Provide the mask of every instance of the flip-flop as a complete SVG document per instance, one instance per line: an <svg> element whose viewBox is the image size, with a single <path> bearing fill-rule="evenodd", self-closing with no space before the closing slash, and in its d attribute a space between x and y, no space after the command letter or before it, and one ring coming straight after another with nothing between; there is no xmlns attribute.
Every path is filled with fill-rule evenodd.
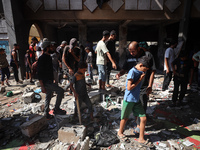
<svg viewBox="0 0 200 150"><path fill-rule="evenodd" d="M126 143L130 143L130 141L125 135L121 136L117 135L117 136L120 140L121 141Z"/></svg>
<svg viewBox="0 0 200 150"><path fill-rule="evenodd" d="M146 141L142 143L138 142L138 139L137 142L142 146L149 147L151 149L155 147L149 140L148 138Z"/></svg>

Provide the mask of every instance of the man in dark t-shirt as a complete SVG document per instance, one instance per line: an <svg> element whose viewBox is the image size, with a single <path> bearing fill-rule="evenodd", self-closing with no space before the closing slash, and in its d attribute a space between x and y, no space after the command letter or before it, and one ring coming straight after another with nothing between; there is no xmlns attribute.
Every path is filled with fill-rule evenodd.
<svg viewBox="0 0 200 150"><path fill-rule="evenodd" d="M42 43L43 53L39 58L38 61L38 78L40 82L42 92L45 93L46 93L45 106L45 114L47 119L51 119L53 116L49 114L49 106L52 95L54 91L56 92L57 96L56 102L54 110L54 114L63 115L65 115L67 111L60 109L60 105L63 97L64 97L64 90L52 81L54 80L53 69L52 59L50 55L51 54L54 52L50 49L50 41L47 40Z"/></svg>
<svg viewBox="0 0 200 150"><path fill-rule="evenodd" d="M115 58L115 54L116 50L115 45L116 33L113 29L110 33L109 39L105 42L107 49L108 49L111 56L115 62L116 64ZM107 59L107 63L106 74L106 87L111 87L111 85L109 83L109 79L112 67L112 64L109 59Z"/></svg>

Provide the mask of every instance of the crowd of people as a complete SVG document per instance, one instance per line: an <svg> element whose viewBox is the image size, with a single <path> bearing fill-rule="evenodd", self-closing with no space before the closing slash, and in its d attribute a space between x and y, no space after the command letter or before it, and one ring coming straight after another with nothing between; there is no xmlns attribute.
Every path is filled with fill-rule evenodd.
<svg viewBox="0 0 200 150"><path fill-rule="evenodd" d="M93 120L93 115L92 104L88 95L86 86L92 86L85 83L85 71L87 70L92 81L93 79L93 68L96 64L98 71L99 91L105 93L106 92L106 87L113 87L109 82L110 73L112 69L117 69L117 61L115 55L116 51L115 42L117 34L113 29L111 32L105 30L102 35L102 39L98 42L95 51L90 44L86 43L85 47L82 45L78 46L78 42L76 38L72 38L67 45L67 41L62 41L59 46L45 38L40 43L36 37L33 37L29 48L26 52L25 58L26 74L26 80L30 79L30 83L33 83L33 79L38 79L43 93L46 93L45 106L45 114L47 119L51 119L53 117L49 113L49 105L53 92L56 92L57 97L54 109L54 114L63 115L67 114L65 110L60 109L60 105L65 92L63 88L59 86L60 81L63 77L69 81L66 87L69 91L69 95L74 95L75 99L81 106L82 102L86 103L90 113L90 119ZM152 88L156 67L153 55L148 50L148 46L146 42L139 42L133 41L128 46L128 53L122 68L116 76L116 80L127 73L126 86L121 115L120 128L118 132L118 138L126 142L131 142L123 133L125 125L131 112L137 117L136 122L137 126L134 129L134 133L139 133L139 137L138 142L146 145L151 146L149 142L144 140L144 133L146 121L146 112L149 95L152 91ZM189 71L194 72L194 69L200 60L200 51L193 55L193 59L190 60L186 52L181 51L176 58L174 50L176 47L178 41L172 40L168 49L166 49L164 59L164 78L162 90L166 91L172 78L174 75L174 88L171 106L180 106L185 95L189 81ZM4 86L4 80L9 87L9 82L8 80L10 76L9 66L4 49L0 49L1 86ZM10 65L13 69L15 79L18 84L22 83L18 76L18 70L19 66L17 52L19 49L19 44L14 44L11 54L11 60ZM200 88L200 65L199 63L198 72L198 88ZM77 106L76 104L74 117L77 117ZM179 92L179 86L181 86L180 91L180 95ZM190 79L190 85L192 83Z"/></svg>

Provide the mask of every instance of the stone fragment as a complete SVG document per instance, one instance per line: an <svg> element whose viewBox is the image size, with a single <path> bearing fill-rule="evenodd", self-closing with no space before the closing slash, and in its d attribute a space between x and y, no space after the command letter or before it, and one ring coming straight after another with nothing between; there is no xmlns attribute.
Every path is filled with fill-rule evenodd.
<svg viewBox="0 0 200 150"><path fill-rule="evenodd" d="M6 90L5 86L1 86L0 89L0 93L2 93L6 91Z"/></svg>
<svg viewBox="0 0 200 150"><path fill-rule="evenodd" d="M31 103L35 96L35 93L33 92L28 92L30 93L23 94L22 97L25 104Z"/></svg>
<svg viewBox="0 0 200 150"><path fill-rule="evenodd" d="M43 128L47 125L46 117L44 116L38 116L34 118L29 121L22 124L21 126L21 130L22 134L28 137L31 137L38 133Z"/></svg>
<svg viewBox="0 0 200 150"><path fill-rule="evenodd" d="M86 130L85 126L81 125L76 125L78 126L63 127L59 129L58 134L58 139L63 143L73 143L71 142L77 143L80 138L82 142L86 135Z"/></svg>
<svg viewBox="0 0 200 150"><path fill-rule="evenodd" d="M40 87L40 82L38 81L36 81L35 84L37 87Z"/></svg>

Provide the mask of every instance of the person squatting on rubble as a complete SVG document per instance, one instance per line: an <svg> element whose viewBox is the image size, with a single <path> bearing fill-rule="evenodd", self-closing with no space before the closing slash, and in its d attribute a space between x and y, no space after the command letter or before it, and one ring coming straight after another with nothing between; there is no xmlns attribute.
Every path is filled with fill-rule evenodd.
<svg viewBox="0 0 200 150"><path fill-rule="evenodd" d="M200 51L198 52L195 54L194 53L193 59L199 63L198 68L198 91L200 91ZM197 93L200 95L200 92Z"/></svg>
<svg viewBox="0 0 200 150"><path fill-rule="evenodd" d="M105 41L107 41L109 37L110 34L109 33L106 29L104 32L103 30L103 37L97 44L97 46L95 52L97 54L96 63L98 68L99 80L99 90L101 90L105 91L106 74L106 67L107 63L106 58L107 60L106 56L107 54L107 56L111 62L112 63L112 67L115 69L117 68L116 65L111 56L108 49L107 48L105 44Z"/></svg>
<svg viewBox="0 0 200 150"><path fill-rule="evenodd" d="M87 69L87 63L85 62L79 62L78 66L78 70L74 75L72 78L72 80L70 82L70 87L72 91L74 94L75 100L79 102L80 108L83 101L87 106L89 110L90 115L90 119L93 120L93 115L92 104L89 98L87 91L86 85L88 85L90 87L92 86L88 84L85 82L85 73ZM75 105L75 111L74 118L78 117L77 116L77 105Z"/></svg>
<svg viewBox="0 0 200 150"><path fill-rule="evenodd" d="M57 84L53 83L54 78L53 73L53 68L52 59L50 55L51 54L54 52L50 49L51 42L47 40L46 40L42 43L43 53L39 58L38 61L38 77L41 87L42 92L45 93L46 93L45 106L45 114L47 119L51 119L53 116L49 114L49 107L50 101L52 97L53 91L55 91L57 95L56 101L54 109L54 114L63 115L67 114L65 113L67 112L61 109L60 110L60 106L63 96L64 98L64 90L60 87Z"/></svg>
<svg viewBox="0 0 200 150"><path fill-rule="evenodd" d="M115 63L116 65L115 54L116 50L115 46L116 32L117 31L112 30L110 33L109 39L105 42L107 49L108 49L111 56L111 57ZM110 83L109 82L110 75L112 68L112 64L110 60L108 58L107 60L106 75L106 87L111 87Z"/></svg>
<svg viewBox="0 0 200 150"><path fill-rule="evenodd" d="M19 64L18 57L19 45L15 43L13 46L14 46L11 52L11 59L10 66L13 68L15 80L17 84L19 83L23 83L23 81L19 80L18 74Z"/></svg>
<svg viewBox="0 0 200 150"><path fill-rule="evenodd" d="M6 49L0 48L0 66L1 80L1 85L4 86L4 79L5 81L8 86L10 85L8 81L8 80L10 77L10 72L8 66L9 68L8 60L7 62L5 50ZM5 78L5 74L7 76L6 81Z"/></svg>
<svg viewBox="0 0 200 150"><path fill-rule="evenodd" d="M188 59L187 54L184 52L180 52L179 57L174 60L171 65L172 67L173 72L174 76L174 89L172 99L173 104L169 106L175 107L176 106L180 106L182 105L182 101L185 95L187 90L187 86L189 82L189 74L192 70L193 69L192 64L192 60ZM179 92L179 86L181 87L180 90L180 95ZM179 99L177 99L178 97L179 94Z"/></svg>
<svg viewBox="0 0 200 150"><path fill-rule="evenodd" d="M171 64L175 58L175 56L174 47L175 49L177 45L177 41L176 40L172 40L171 42L170 40L170 47L166 49L164 59L164 79L163 83L162 90L163 91L167 90L169 85L172 78L173 71L172 68Z"/></svg>
<svg viewBox="0 0 200 150"><path fill-rule="evenodd" d="M118 133L118 138L122 141L129 143L130 143L130 141L123 133L125 125L128 119L130 114L133 112L134 116L140 117L140 130L138 142L143 145L149 146L149 147L153 145L147 140L145 142L144 135L145 128L146 122L146 114L142 105L139 99L140 95L140 89L142 85L142 80L143 80L145 76L145 72L150 68L150 59L146 56L142 56L144 57L141 57L136 66L131 69L128 73L126 81L126 88L124 96L123 104L122 108L121 115L120 127Z"/></svg>
<svg viewBox="0 0 200 150"><path fill-rule="evenodd" d="M123 75L135 66L138 62L143 56L147 56L150 60L150 67L148 71L146 71L144 79L142 80L142 84L140 94L140 100L143 107L146 113L148 98L149 100L149 95L152 91L152 87L154 78L154 75L156 71L155 63L153 55L145 49L144 51L145 46L144 46L140 44L140 48L138 42L134 41L130 43L128 48L129 52L122 68L118 74L116 76L117 79L119 79L119 77ZM137 118L136 121L137 127L134 128L134 132L135 134L140 132L140 126L139 128L140 122L140 118Z"/></svg>
<svg viewBox="0 0 200 150"><path fill-rule="evenodd" d="M77 46L77 40L76 38L72 38L70 41L70 42L69 46L65 46L63 53L62 59L63 63L62 68L63 66L63 74L67 77L69 81L71 81L74 74L78 69L78 63L80 60L80 50ZM70 87L70 83L68 84L67 84L65 88L68 89ZM72 95L72 91L70 89L69 95Z"/></svg>

